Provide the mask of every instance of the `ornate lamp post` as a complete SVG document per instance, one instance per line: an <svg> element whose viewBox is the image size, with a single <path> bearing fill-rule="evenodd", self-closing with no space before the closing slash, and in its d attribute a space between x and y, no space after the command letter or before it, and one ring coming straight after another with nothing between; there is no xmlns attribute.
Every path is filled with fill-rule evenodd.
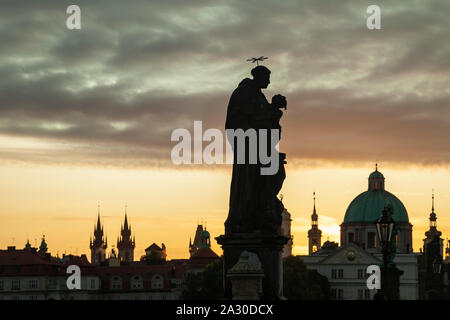
<svg viewBox="0 0 450 320"><path fill-rule="evenodd" d="M393 210L391 206L385 206L382 212L382 216L377 220L376 225L378 237L380 243L382 247L383 261L383 267L387 267L389 261L388 261L390 253L391 253L392 237L394 225L395 223L392 217Z"/></svg>
<svg viewBox="0 0 450 320"><path fill-rule="evenodd" d="M403 271L398 270L392 260L393 248L393 244L392 242L395 231L395 222L392 217L393 213L393 209L391 205L388 205L383 208L382 215L376 222L376 227L379 241L382 247L383 263L381 267L381 288L375 296L374 298L380 300L395 300L399 299L399 278Z"/></svg>

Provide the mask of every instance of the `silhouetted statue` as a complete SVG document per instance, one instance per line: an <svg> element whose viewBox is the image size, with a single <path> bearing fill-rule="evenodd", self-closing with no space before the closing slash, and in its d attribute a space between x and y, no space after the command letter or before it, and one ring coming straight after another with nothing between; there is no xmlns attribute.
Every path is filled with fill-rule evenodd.
<svg viewBox="0 0 450 320"><path fill-rule="evenodd" d="M260 233L276 235L280 235L281 215L284 208L282 203L277 196L282 186L285 176L284 164L286 155L278 152L270 142L275 140L271 135L270 129L281 129L279 121L284 113L279 109L287 107L286 97L276 94L272 99L272 103L268 102L261 89L267 88L270 82L270 70L264 66L259 65L250 71L254 79L245 78L233 92L229 101L225 129L240 129L244 130L255 129L257 139L256 146L250 143L251 139L245 139L245 163L237 163L237 138L227 132L228 140L234 148L234 158L232 178L230 191L229 212L225 225L225 234L244 233ZM260 142L266 144L269 154L276 156L278 171L272 175L261 174L261 168L266 168L271 165L262 163L259 156ZM256 163L248 163L252 147L256 149L258 155ZM262 136L258 129L269 129L267 135ZM281 138L278 133L276 139Z"/></svg>

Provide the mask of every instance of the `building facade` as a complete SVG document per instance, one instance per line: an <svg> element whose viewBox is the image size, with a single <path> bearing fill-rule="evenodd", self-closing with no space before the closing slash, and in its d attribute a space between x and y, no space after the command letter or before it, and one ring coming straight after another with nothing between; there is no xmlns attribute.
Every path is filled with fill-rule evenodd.
<svg viewBox="0 0 450 320"><path fill-rule="evenodd" d="M314 205L313 215L311 216L312 226L308 232L309 244L309 255L302 257L308 269L314 269L327 278L330 284L332 296L336 299L349 300L372 299L377 290L368 290L367 285L367 266L372 265L382 265L381 247L377 236L375 222L380 218L383 208L389 203L394 209L393 218L398 227L398 233L394 240L397 246L394 262L398 269L402 270L403 274L400 278L400 299L413 300L419 299L419 266L418 262L420 253L413 253L412 244L412 226L409 222L408 214L404 205L397 197L385 190L385 178L376 165L375 171L370 174L368 190L360 194L351 202L346 211L343 222L340 226L340 244L327 241L320 247L321 232L318 226L318 216Z"/></svg>
<svg viewBox="0 0 450 320"><path fill-rule="evenodd" d="M0 251L0 300L173 300L177 300L181 298L186 275L192 272L197 273L203 271L206 265L220 258L211 250L210 233L204 229L199 235L199 246L190 259L178 259L166 261L166 247L162 243L162 248L154 244L148 247L144 258L139 261L132 260L133 255L122 254L128 249L134 249L134 238L130 246L131 229L128 225L126 216L122 230L122 236L117 243L129 245L124 247L118 245L119 255L113 248L107 258L106 255L106 238L103 242L103 228L98 215L97 225L94 230L94 240L90 240L90 245L92 261L90 263L85 255L79 256L65 255L61 258L51 256L43 236L40 248L32 248L28 241L23 250L12 246ZM68 277L67 269L71 264L80 267L81 275L81 289L69 290L67 285ZM159 259L145 259L146 256L156 257Z"/></svg>

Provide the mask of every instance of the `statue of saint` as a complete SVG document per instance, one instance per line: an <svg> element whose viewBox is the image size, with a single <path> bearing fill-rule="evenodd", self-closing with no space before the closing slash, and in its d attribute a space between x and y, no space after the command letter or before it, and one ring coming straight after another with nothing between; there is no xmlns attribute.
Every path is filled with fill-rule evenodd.
<svg viewBox="0 0 450 320"><path fill-rule="evenodd" d="M277 152L273 144L274 138L271 133L271 129L277 129L278 135L275 139L280 140L281 127L279 123L283 113L280 109L287 106L286 98L279 94L274 96L270 104L260 89L267 88L270 82L270 70L264 66L260 65L251 70L253 79L246 78L242 80L231 96L228 107L225 127L227 131L228 142L232 145L234 153L233 171L230 191L229 212L225 225L225 234L244 233L261 233L275 235L280 235L281 215L284 208L282 203L277 197L285 178L285 154ZM238 152L236 136L229 134L230 129L235 130L241 129L245 132L253 129L256 133L257 140L245 139L245 163L237 162ZM261 161L259 154L260 146L266 144L266 151L271 154L275 152L279 161L277 173L270 175L261 174L261 168L269 166ZM249 159L252 150L256 150L258 157L256 163L252 163ZM266 129L267 135L262 135L260 129Z"/></svg>

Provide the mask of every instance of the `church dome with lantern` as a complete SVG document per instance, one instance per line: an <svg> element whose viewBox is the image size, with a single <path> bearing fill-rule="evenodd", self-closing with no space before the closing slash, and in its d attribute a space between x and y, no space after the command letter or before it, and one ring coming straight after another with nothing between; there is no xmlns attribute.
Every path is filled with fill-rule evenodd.
<svg viewBox="0 0 450 320"><path fill-rule="evenodd" d="M375 171L370 174L368 180L368 190L360 194L354 198L349 205L346 211L343 222L341 225L341 244L354 243L370 251L378 252L380 248L376 234L375 222L380 218L384 207L389 204L393 209L393 219L398 224L399 230L398 234L395 239L399 253L407 253L412 252L412 226L409 222L407 210L401 200L391 193L385 190L385 177L378 169L377 164Z"/></svg>
<svg viewBox="0 0 450 320"><path fill-rule="evenodd" d="M385 190L385 184L384 186L385 179L382 173L377 169L369 175L369 185L368 190L360 194L351 202L346 211L344 218L344 223L355 223L362 222L373 223L380 218L383 208L389 203L393 208L393 219L397 222L409 222L408 214L406 209L402 202L393 194Z"/></svg>

